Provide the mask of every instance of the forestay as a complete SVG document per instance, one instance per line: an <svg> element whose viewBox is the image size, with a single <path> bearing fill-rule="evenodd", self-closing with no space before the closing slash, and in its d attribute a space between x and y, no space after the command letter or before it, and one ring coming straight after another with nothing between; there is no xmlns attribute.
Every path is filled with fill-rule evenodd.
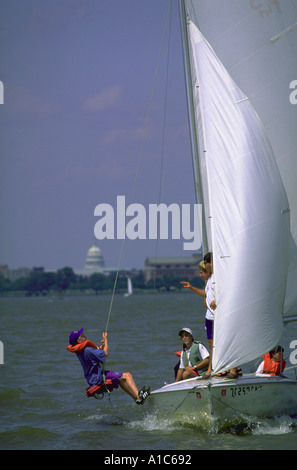
<svg viewBox="0 0 297 470"><path fill-rule="evenodd" d="M282 316L289 259L289 244L290 234L289 205L272 149L259 118L247 97L237 86L195 24L188 20L189 55L192 59L191 68L193 103L198 131L199 164L202 174L205 215L210 248L214 255L217 307L215 317L213 368L215 372L248 362L266 352L279 342L282 331Z"/></svg>

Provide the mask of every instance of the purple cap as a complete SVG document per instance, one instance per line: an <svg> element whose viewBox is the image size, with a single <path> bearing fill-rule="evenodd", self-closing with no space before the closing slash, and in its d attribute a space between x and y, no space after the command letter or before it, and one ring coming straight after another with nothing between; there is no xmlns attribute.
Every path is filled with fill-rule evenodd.
<svg viewBox="0 0 297 470"><path fill-rule="evenodd" d="M82 333L84 330L84 328L83 328L80 330L71 332L69 338L69 343L73 345L75 345L79 337Z"/></svg>

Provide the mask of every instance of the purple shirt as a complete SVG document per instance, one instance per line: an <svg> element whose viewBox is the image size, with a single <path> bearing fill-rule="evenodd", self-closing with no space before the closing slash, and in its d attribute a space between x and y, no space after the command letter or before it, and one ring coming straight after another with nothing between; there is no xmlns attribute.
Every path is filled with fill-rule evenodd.
<svg viewBox="0 0 297 470"><path fill-rule="evenodd" d="M104 364L105 358L105 351L97 349L91 347L87 347L77 354L77 355L82 365L84 371L84 375L87 381L90 386L99 384L103 382L102 367L101 369L100 363Z"/></svg>

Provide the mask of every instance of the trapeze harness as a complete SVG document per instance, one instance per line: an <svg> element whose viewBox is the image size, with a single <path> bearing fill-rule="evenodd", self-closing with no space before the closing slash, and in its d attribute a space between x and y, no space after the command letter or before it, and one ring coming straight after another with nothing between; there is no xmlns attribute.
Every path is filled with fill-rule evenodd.
<svg viewBox="0 0 297 470"><path fill-rule="evenodd" d="M103 382L99 384L88 387L85 391L86 397L93 397L97 399L102 399L107 392L108 396L113 390L113 385L112 380L106 379L103 364L101 364L102 373L103 377ZM84 341L75 345L69 345L66 350L77 354L87 347L95 348L96 350L100 348L94 343L88 340Z"/></svg>
<svg viewBox="0 0 297 470"><path fill-rule="evenodd" d="M281 374L284 370L285 369L286 361L282 361L272 362L272 361L271 357L269 352L263 356L264 362L263 369L263 373L264 373L277 376Z"/></svg>

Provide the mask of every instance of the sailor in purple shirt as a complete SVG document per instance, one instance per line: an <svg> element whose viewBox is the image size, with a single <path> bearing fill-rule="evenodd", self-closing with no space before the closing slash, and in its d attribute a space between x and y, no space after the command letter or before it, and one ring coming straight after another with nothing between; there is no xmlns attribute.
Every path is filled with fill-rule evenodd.
<svg viewBox="0 0 297 470"><path fill-rule="evenodd" d="M109 349L108 347L107 332L103 332L103 336L101 341L101 345L99 348L96 344L89 341L83 333L84 329L74 331L70 333L68 350L77 354L83 368L85 378L90 386L101 384L103 381L103 373L101 364L103 365L108 355ZM114 388L120 387L134 399L137 404L143 404L150 392L150 387L144 387L139 391L130 372L121 373L105 370L105 380L111 380Z"/></svg>

